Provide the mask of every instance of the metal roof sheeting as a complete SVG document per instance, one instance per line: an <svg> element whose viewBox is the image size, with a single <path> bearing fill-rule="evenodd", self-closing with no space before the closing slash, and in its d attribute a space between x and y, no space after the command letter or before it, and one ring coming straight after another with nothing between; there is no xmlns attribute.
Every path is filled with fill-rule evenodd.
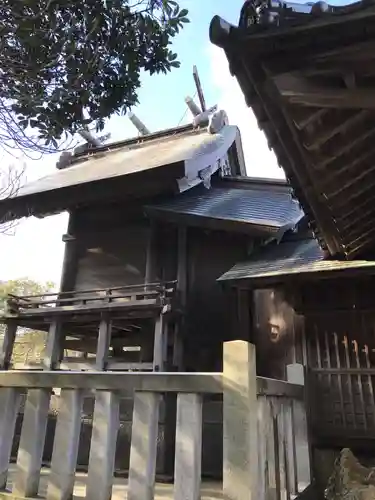
<svg viewBox="0 0 375 500"><path fill-rule="evenodd" d="M304 216L298 204L292 198L289 190L277 191L272 191L265 186L264 189L242 189L238 188L214 187L210 189L199 188L159 204L145 207L148 214L165 218L169 216L181 216L193 218L207 219L259 226L266 226L277 231L286 226L294 225Z"/></svg>
<svg viewBox="0 0 375 500"><path fill-rule="evenodd" d="M218 281L253 280L262 284L262 281L282 281L288 277L318 273L327 273L337 271L359 270L361 269L367 272L371 270L375 273L375 261L358 260L354 261L325 260L325 255L323 251L316 240L312 239L283 242L277 245L272 243L267 247L259 250L259 255L248 261L237 264L231 269L219 278Z"/></svg>

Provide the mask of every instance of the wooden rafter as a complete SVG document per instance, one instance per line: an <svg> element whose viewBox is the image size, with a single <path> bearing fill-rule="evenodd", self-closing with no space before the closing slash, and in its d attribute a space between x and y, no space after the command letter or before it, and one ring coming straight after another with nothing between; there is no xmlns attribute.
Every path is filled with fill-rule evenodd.
<svg viewBox="0 0 375 500"><path fill-rule="evenodd" d="M375 110L375 89L366 89L354 88L348 89L323 86L311 83L307 78L296 74L288 73L275 76L272 79L281 97L285 99L292 104L298 104L311 107L342 109L367 109Z"/></svg>

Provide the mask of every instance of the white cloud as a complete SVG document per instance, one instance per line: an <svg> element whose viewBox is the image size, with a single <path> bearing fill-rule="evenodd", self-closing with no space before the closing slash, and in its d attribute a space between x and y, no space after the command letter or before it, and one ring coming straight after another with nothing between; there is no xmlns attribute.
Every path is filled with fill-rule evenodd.
<svg viewBox="0 0 375 500"><path fill-rule="evenodd" d="M239 127L241 134L247 170L247 174L250 176L272 178L285 178L283 170L278 165L274 153L269 150L268 144L264 134L259 128L255 117L251 109L247 107L243 94L236 79L231 76L224 51L212 45L208 46L208 54L210 63L212 80L211 83L219 94L219 107L227 112L230 123Z"/></svg>

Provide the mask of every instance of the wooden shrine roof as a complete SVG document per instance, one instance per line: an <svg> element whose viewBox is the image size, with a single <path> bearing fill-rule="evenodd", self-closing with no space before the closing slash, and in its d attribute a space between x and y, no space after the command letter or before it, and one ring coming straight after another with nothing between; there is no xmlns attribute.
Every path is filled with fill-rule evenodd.
<svg viewBox="0 0 375 500"><path fill-rule="evenodd" d="M348 259L363 257L375 249L375 165L374 161L375 143L375 1L369 0L342 7L332 7L322 2L300 5L268 0L245 1L239 26L232 26L219 17L213 19L210 29L211 41L224 49L229 62L232 74L236 76L249 106L253 109L259 125L263 130L298 198L322 247L328 249L332 256L340 255Z"/></svg>
<svg viewBox="0 0 375 500"><path fill-rule="evenodd" d="M212 134L208 132L207 127L195 127L189 125L92 149L68 159L68 164L53 173L22 187L13 197L0 200L0 221L10 220L31 215L41 216L59 212L81 204L109 200L155 195L160 193L182 191L202 181L200 174L209 168L219 170L221 158L231 149L239 164L239 171L243 171L243 156L240 135L237 127L226 125L219 132Z"/></svg>

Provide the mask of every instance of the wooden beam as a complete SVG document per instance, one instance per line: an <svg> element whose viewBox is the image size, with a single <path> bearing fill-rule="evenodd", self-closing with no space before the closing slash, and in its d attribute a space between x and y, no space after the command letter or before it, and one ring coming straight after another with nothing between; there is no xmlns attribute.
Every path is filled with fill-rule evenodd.
<svg viewBox="0 0 375 500"><path fill-rule="evenodd" d="M272 79L281 97L285 99L291 104L299 104L304 106L335 109L339 108L344 109L375 109L375 90L359 88L353 89L346 89L322 86L317 85L312 83L306 78L297 74L289 73L274 76Z"/></svg>

